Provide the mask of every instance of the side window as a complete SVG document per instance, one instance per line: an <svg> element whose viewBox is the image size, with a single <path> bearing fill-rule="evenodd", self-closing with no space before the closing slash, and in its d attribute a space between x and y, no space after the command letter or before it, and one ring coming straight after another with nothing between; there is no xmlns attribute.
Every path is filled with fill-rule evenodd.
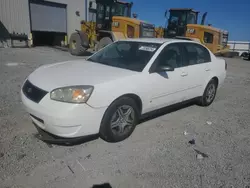
<svg viewBox="0 0 250 188"><path fill-rule="evenodd" d="M211 62L211 57L209 51L204 47L198 44L190 43L185 43L184 47L186 51L188 61L189 65L192 65L204 63Z"/></svg>
<svg viewBox="0 0 250 188"><path fill-rule="evenodd" d="M205 43L209 43L212 44L213 42L213 34L206 32L204 32L204 39L203 39Z"/></svg>
<svg viewBox="0 0 250 188"><path fill-rule="evenodd" d="M96 16L100 19L103 19L104 17L104 6L100 4L97 5L97 10L98 14L97 15L99 16Z"/></svg>
<svg viewBox="0 0 250 188"><path fill-rule="evenodd" d="M110 7L108 6L106 6L105 17L105 18L107 21L110 17Z"/></svg>
<svg viewBox="0 0 250 188"><path fill-rule="evenodd" d="M170 66L174 68L177 68L182 66L181 49L179 45L177 44L169 44L171 45L167 45L161 52L157 58L155 64L156 62L156 66L162 66L166 65Z"/></svg>

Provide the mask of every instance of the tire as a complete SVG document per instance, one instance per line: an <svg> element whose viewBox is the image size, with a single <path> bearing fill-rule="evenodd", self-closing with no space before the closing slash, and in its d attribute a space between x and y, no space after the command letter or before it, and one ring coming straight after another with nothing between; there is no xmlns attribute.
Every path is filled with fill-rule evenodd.
<svg viewBox="0 0 250 188"><path fill-rule="evenodd" d="M200 97L198 101L198 104L201 106L205 106L203 107L211 105L215 98L217 91L217 83L215 79L212 79L207 85L204 91L203 96ZM210 96L211 97L208 97L209 93L209 92L213 91ZM211 89L212 88L214 89Z"/></svg>
<svg viewBox="0 0 250 188"><path fill-rule="evenodd" d="M72 34L70 38L69 46L70 52L72 55L79 56L83 55L86 50L87 50L87 48L82 46L82 43L81 38L79 34L75 32L75 33ZM82 40L87 40L86 36L85 38L84 36L85 39Z"/></svg>
<svg viewBox="0 0 250 188"><path fill-rule="evenodd" d="M119 142L124 140L130 136L134 130L138 122L138 121L140 114L137 106L134 100L128 97L123 97L116 100L109 106L104 115L101 124L99 134L102 139L108 142ZM127 117L120 118L119 114L121 114L125 115L127 112ZM128 112L131 112L129 116ZM112 129L112 125L113 123L113 127ZM126 123L129 122L129 124ZM127 119L128 121L125 120Z"/></svg>
<svg viewBox="0 0 250 188"><path fill-rule="evenodd" d="M111 38L109 37L104 37L104 39L103 37L97 45L97 51L101 50L103 48L109 44L111 44L113 42Z"/></svg>
<svg viewBox="0 0 250 188"><path fill-rule="evenodd" d="M247 57L248 53L247 52L243 52L240 56L243 58Z"/></svg>

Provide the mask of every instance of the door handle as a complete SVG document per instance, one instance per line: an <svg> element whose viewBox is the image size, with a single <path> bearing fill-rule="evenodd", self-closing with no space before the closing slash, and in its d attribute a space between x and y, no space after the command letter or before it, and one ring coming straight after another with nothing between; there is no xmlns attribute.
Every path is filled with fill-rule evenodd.
<svg viewBox="0 0 250 188"><path fill-rule="evenodd" d="M182 71L181 76L183 76L183 77L188 75L188 73L187 72L183 72Z"/></svg>
<svg viewBox="0 0 250 188"><path fill-rule="evenodd" d="M206 71L210 71L212 69L208 68L206 69L204 70Z"/></svg>

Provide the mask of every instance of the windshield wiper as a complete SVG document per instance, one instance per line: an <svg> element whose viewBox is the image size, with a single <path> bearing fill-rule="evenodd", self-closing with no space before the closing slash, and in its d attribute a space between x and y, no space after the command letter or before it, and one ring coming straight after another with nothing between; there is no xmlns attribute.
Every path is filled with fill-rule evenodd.
<svg viewBox="0 0 250 188"><path fill-rule="evenodd" d="M88 61L97 63L99 62L92 60L94 59L88 58L90 59L85 59Z"/></svg>

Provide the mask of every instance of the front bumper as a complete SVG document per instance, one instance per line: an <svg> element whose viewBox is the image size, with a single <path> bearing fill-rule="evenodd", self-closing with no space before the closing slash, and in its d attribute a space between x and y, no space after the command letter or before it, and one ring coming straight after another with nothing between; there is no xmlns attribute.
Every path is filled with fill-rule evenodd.
<svg viewBox="0 0 250 188"><path fill-rule="evenodd" d="M42 100L38 103L36 103L27 98L21 90L21 99L26 110L30 115L30 117L36 126L45 131L59 137L68 138L73 138L85 136L98 134L102 118L106 109L107 108L93 108L86 104L73 104L60 102L51 100L49 94L45 95Z"/></svg>
<svg viewBox="0 0 250 188"><path fill-rule="evenodd" d="M36 134L35 137L47 143L52 144L66 145L68 146L72 145L81 144L85 142L91 141L96 139L99 138L99 134L97 134L85 136L70 138L60 137L52 134L42 129L37 125L33 122L34 125L38 131L39 134Z"/></svg>

